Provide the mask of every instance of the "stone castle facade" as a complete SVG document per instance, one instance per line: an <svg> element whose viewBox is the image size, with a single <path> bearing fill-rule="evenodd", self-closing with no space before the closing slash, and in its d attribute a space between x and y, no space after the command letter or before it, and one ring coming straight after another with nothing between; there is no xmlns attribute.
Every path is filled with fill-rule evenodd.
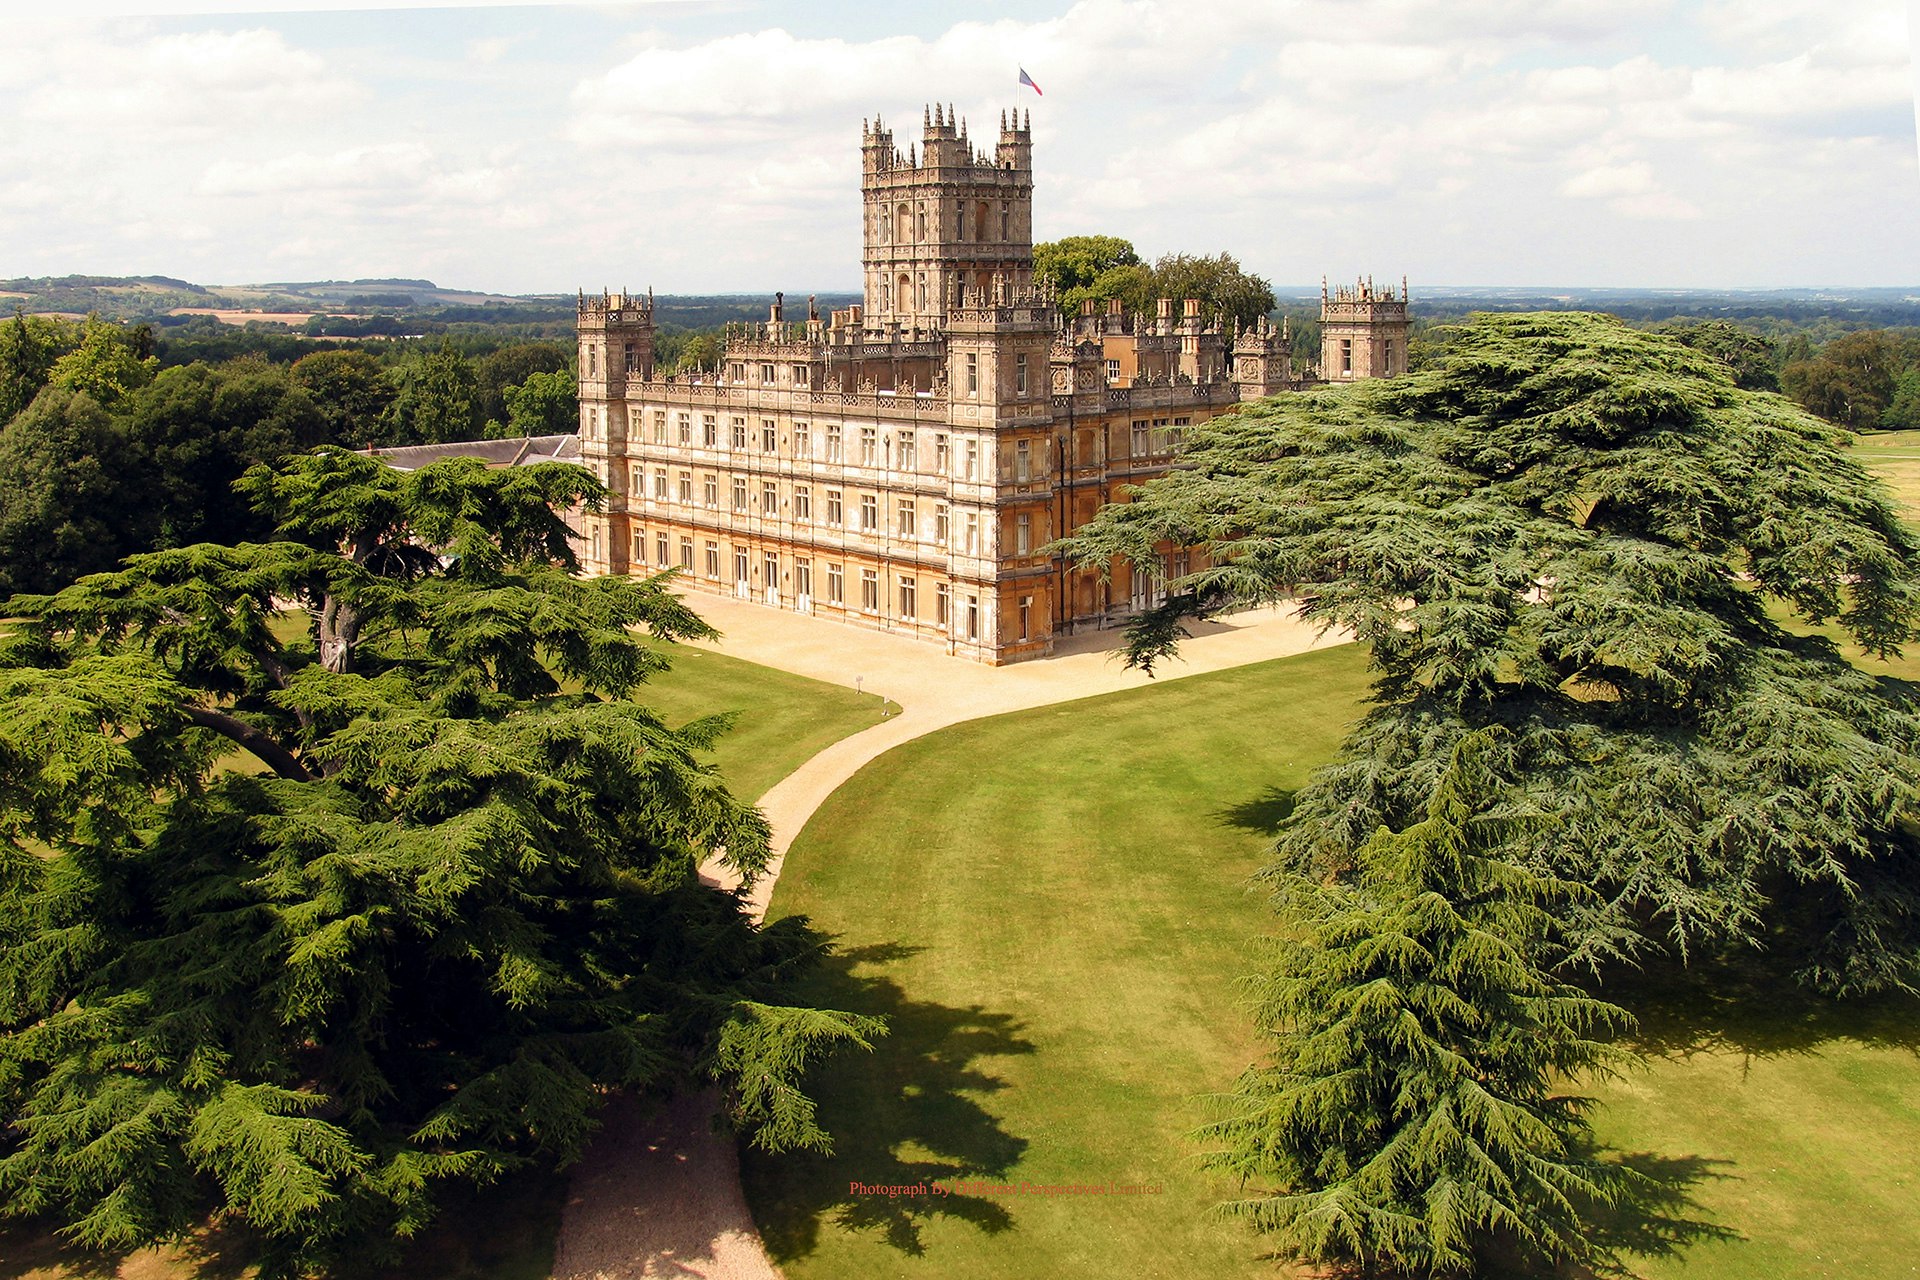
<svg viewBox="0 0 1920 1280"><path fill-rule="evenodd" d="M863 126L864 304L790 320L777 299L766 322L730 326L718 370L694 376L656 371L651 300L622 294L579 299L581 456L611 491L605 511L583 517L583 563L589 572L642 574L678 568L684 585L937 642L952 653L995 664L1047 655L1056 636L1116 622L1161 599L1165 582L1192 567L1187 550L1168 546L1158 565L1117 567L1108 581L1042 550L1134 486L1174 467L1185 430L1243 402L1309 385L1290 365L1290 334L1269 322L1232 330L1192 301L1161 300L1152 315L1126 315L1118 306L1065 317L1033 280L1031 132L1027 119L1005 116L992 149L975 148L963 122L938 107L925 113L921 141L903 153L880 121ZM1406 370L1407 299L1365 284L1324 297L1323 378L1383 377Z"/></svg>

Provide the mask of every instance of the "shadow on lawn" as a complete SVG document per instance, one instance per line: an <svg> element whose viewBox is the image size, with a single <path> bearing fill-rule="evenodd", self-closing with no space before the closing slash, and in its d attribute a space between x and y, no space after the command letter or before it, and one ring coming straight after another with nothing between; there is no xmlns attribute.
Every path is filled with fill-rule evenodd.
<svg viewBox="0 0 1920 1280"><path fill-rule="evenodd" d="M1293 811L1296 793L1293 789L1271 787L1252 799L1217 810L1212 816L1219 822L1268 837L1277 837L1283 824Z"/></svg>
<svg viewBox="0 0 1920 1280"><path fill-rule="evenodd" d="M977 1195L929 1193L934 1184L998 1179L1015 1165L1028 1143L1009 1132L977 1099L1005 1087L982 1060L1035 1052L1013 1018L975 1006L959 1007L913 999L883 968L923 949L891 944L851 949L831 955L810 981L804 997L820 1005L887 1018L890 1030L869 1055L842 1053L815 1080L820 1116L834 1143L831 1156L795 1153L769 1158L749 1149L743 1155L743 1176L767 1247L778 1262L813 1253L824 1219L853 1232L877 1232L901 1254L923 1255L923 1225L937 1218L960 1219L989 1234L1008 1230L1014 1221L1005 1201ZM923 1188L922 1194L891 1194L856 1190L855 1182L866 1187Z"/></svg>
<svg viewBox="0 0 1920 1280"><path fill-rule="evenodd" d="M1610 973L1596 994L1631 1010L1640 1022L1629 1046L1649 1056L1677 1060L1701 1052L1732 1052L1762 1058L1815 1052L1826 1041L1847 1040L1879 1048L1896 1048L1920 1055L1920 998L1901 992L1844 1001L1816 994L1795 982L1789 962L1775 953L1747 951L1729 956L1698 958L1688 965L1667 957L1653 957L1641 969Z"/></svg>
<svg viewBox="0 0 1920 1280"><path fill-rule="evenodd" d="M124 1275L155 1276L188 1275L197 1280L241 1280L256 1262L255 1241L243 1225L235 1221L201 1228L162 1248L149 1248L131 1252L99 1252L74 1245L55 1234L51 1224L23 1221L0 1227L0 1277L40 1273L66 1280L113 1280Z"/></svg>

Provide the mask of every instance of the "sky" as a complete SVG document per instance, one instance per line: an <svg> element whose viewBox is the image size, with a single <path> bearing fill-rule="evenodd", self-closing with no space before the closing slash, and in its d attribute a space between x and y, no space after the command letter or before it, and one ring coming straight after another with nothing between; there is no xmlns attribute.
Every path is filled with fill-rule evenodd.
<svg viewBox="0 0 1920 1280"><path fill-rule="evenodd" d="M385 277L429 278L447 287L518 293L651 287L663 293L857 290L859 279L859 139L863 119L883 115L904 148L929 101L951 102L985 145L1005 108L1032 113L1036 238L1113 233L1146 254L1227 252L1283 287L1368 276L1435 285L1712 288L1920 286L1920 185L1907 0L984 0L876 5L867 0L660 0L622 4L323 9L216 0L164 15L143 0L65 0L55 16L10 17L0 69L0 275L163 274L209 284ZM1017 84L1023 66L1044 95Z"/></svg>

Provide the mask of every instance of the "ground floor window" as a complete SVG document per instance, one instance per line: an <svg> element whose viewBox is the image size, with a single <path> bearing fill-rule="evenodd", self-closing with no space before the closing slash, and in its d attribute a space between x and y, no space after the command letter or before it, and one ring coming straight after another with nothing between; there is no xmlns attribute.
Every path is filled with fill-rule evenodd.
<svg viewBox="0 0 1920 1280"><path fill-rule="evenodd" d="M690 574L694 568L694 556L693 541L689 538L681 538L679 543L680 559L680 567Z"/></svg>
<svg viewBox="0 0 1920 1280"><path fill-rule="evenodd" d="M745 584L749 577L749 559L747 551L741 548L735 548L733 556L734 570L734 581L738 584Z"/></svg>
<svg viewBox="0 0 1920 1280"><path fill-rule="evenodd" d="M917 620L917 583L913 577L902 575L898 579L899 616L905 620Z"/></svg>
<svg viewBox="0 0 1920 1280"><path fill-rule="evenodd" d="M811 559L797 558L795 562L794 575L795 593L800 596L811 597L813 592Z"/></svg>
<svg viewBox="0 0 1920 1280"><path fill-rule="evenodd" d="M1024 641L1030 638L1031 614L1033 596L1024 596L1019 598L1018 609L1018 639Z"/></svg>
<svg viewBox="0 0 1920 1280"><path fill-rule="evenodd" d="M967 608L966 635L968 640L978 641L980 633L980 611L978 597L970 594L967 598Z"/></svg>
<svg viewBox="0 0 1920 1280"><path fill-rule="evenodd" d="M865 569L862 573L862 609L868 612L879 612L879 591L877 570Z"/></svg>
<svg viewBox="0 0 1920 1280"><path fill-rule="evenodd" d="M656 563L659 568L664 569L670 566L669 536L662 533L656 536Z"/></svg>
<svg viewBox="0 0 1920 1280"><path fill-rule="evenodd" d="M717 542L709 541L705 543L705 570L707 579L718 580L720 573L719 548Z"/></svg>
<svg viewBox="0 0 1920 1280"><path fill-rule="evenodd" d="M842 565L829 563L826 570L827 598L831 604L844 604L844 582Z"/></svg>
<svg viewBox="0 0 1920 1280"><path fill-rule="evenodd" d="M935 617L936 625L943 630L949 628L951 609L951 589L947 583L936 584Z"/></svg>

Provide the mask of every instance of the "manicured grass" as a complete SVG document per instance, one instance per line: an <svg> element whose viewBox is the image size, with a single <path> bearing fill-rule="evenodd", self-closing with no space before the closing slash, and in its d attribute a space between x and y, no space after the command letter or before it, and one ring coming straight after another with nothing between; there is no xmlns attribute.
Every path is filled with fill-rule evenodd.
<svg viewBox="0 0 1920 1280"><path fill-rule="evenodd" d="M796 843L773 902L774 915L803 912L841 937L842 952L808 995L893 1019L894 1035L820 1073L821 1111L837 1143L833 1157L747 1157L748 1196L771 1249L792 1280L877 1276L1053 1280L1071 1275L1270 1277L1260 1240L1206 1211L1228 1188L1195 1172L1189 1132L1205 1115L1195 1096L1226 1087L1257 1052L1234 982L1259 964L1258 939L1274 922L1247 884L1294 789L1331 753L1364 694L1361 652L1343 649L958 727L906 745L873 763L830 800ZM1605 1229L1630 1272L1653 1280L1766 1276L1871 1278L1920 1275L1920 1003L1904 998L1841 1006L1797 997L1783 978L1723 969L1653 972L1607 992L1641 1015L1649 1068L1618 1082L1589 1082L1602 1143L1653 1179L1637 1204ZM848 1186L953 1183L1149 1183L1162 1194L1122 1197L969 1194L888 1198Z"/></svg>
<svg viewBox="0 0 1920 1280"><path fill-rule="evenodd" d="M676 646L671 652L672 670L643 686L634 697L675 725L718 712L739 712L732 729L717 742L714 757L734 793L754 800L817 752L847 736L880 722L883 711L897 712L899 707L876 696L773 669L707 650Z"/></svg>
<svg viewBox="0 0 1920 1280"><path fill-rule="evenodd" d="M844 1055L818 1077L821 1111L837 1145L833 1157L748 1157L748 1195L774 1255L792 1280L864 1277L1253 1277L1273 1274L1256 1238L1206 1212L1225 1188L1197 1172L1188 1133L1204 1116L1194 1096L1224 1087L1258 1052L1235 987L1272 919L1248 883L1291 796L1342 737L1365 688L1364 653L1349 647L955 727L896 749L865 769L825 804L796 842L773 900L773 915L804 913L840 937L841 954L807 995L892 1019L893 1031L870 1055ZM892 1199L849 1193L849 1182L892 1185L958 1180L1007 1184L1147 1184L1159 1193L1126 1196L963 1194Z"/></svg>
<svg viewBox="0 0 1920 1280"><path fill-rule="evenodd" d="M1920 520L1920 431L1871 432L1859 436L1853 446L1853 454L1859 462L1880 474L1893 490L1903 506L1910 521Z"/></svg>
<svg viewBox="0 0 1920 1280"><path fill-rule="evenodd" d="M1840 1280L1920 1276L1920 1001L1901 996L1839 1005L1799 993L1786 976L1751 964L1714 967L1684 975L1663 967L1613 994L1638 1012L1650 1069L1597 1088L1596 1131L1605 1145L1664 1182L1650 1216L1628 1226L1619 1241L1641 1246L1633 1270L1648 1280Z"/></svg>

